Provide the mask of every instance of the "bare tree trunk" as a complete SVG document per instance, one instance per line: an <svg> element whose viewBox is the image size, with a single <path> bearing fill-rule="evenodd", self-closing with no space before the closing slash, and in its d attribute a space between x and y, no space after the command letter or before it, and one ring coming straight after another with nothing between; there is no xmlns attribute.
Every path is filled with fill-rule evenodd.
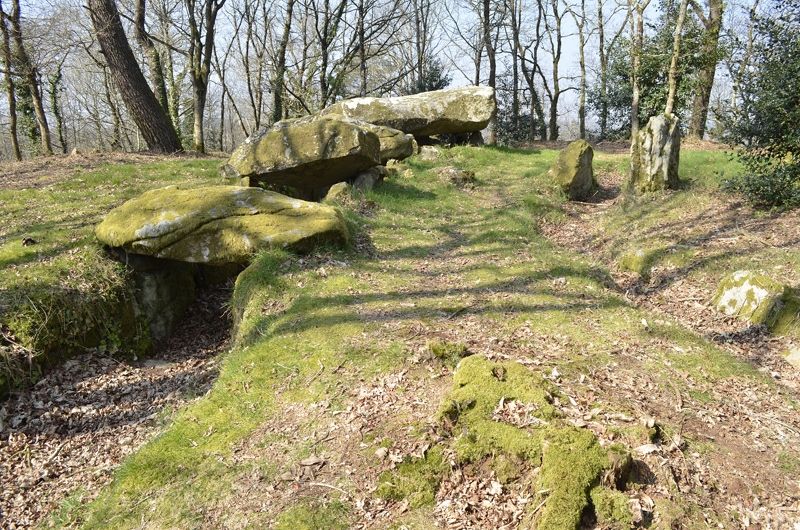
<svg viewBox="0 0 800 530"><path fill-rule="evenodd" d="M286 56L291 27L293 9L295 0L287 0L284 26L277 59L275 78L273 85L274 95L273 112L272 121L276 122L282 119L283 108L284 81L286 66ZM364 78L362 85L366 82Z"/></svg>
<svg viewBox="0 0 800 530"><path fill-rule="evenodd" d="M156 151L171 152L181 151L182 147L172 124L164 112L146 81L133 54L122 27L119 14L113 0L88 0L92 21L99 43L107 62L115 83L131 115L142 133L149 148Z"/></svg>
<svg viewBox="0 0 800 530"><path fill-rule="evenodd" d="M701 54L704 60L698 76L699 80L693 103L692 116L688 135L702 139L705 134L706 124L708 118L710 99L713 87L716 69L719 58L719 37L722 27L722 17L724 9L724 4L722 0L708 0L709 12L708 17L704 16L702 11L694 0L690 0L694 10L704 25L706 32Z"/></svg>
<svg viewBox="0 0 800 530"><path fill-rule="evenodd" d="M18 161L22 160L18 137L15 89L11 68L12 63L10 45L10 37L6 21L6 15L2 8L2 0L0 0L0 31L2 34L2 47L0 50L3 59L6 88L9 110L9 129L14 157Z"/></svg>
<svg viewBox="0 0 800 530"><path fill-rule="evenodd" d="M491 27L492 29L491 19L490 0L483 0L483 24L484 42L489 62L489 75L488 84L491 88L496 89L496 61L494 44L491 37ZM495 110L491 117L489 127L489 136L488 145L496 145L497 141L497 105L495 105Z"/></svg>
<svg viewBox="0 0 800 530"><path fill-rule="evenodd" d="M59 144L63 155L67 153L67 145L63 134L64 126L62 115L59 103L59 89L63 76L62 71L63 63L66 58L66 55L59 65L55 75L51 75L48 79L48 93L50 97L51 110L56 123L56 127Z"/></svg>
<svg viewBox="0 0 800 530"><path fill-rule="evenodd" d="M187 9L190 33L189 60L189 71L193 89L193 115L194 119L193 138L194 150L198 153L205 153L204 130L204 117L213 52L216 20L219 11L227 0L203 0L202 11L203 22L198 24L196 14L197 0L184 0ZM205 28L205 36L201 33Z"/></svg>
<svg viewBox="0 0 800 530"><path fill-rule="evenodd" d="M636 13L631 18L631 44L632 48L631 59L632 64L631 69L632 98L631 117L631 133L632 139L636 137L640 128L639 119L640 81L639 73L641 65L641 56L643 48L644 26L643 17L643 13L650 1L629 0L629 9Z"/></svg>
<svg viewBox="0 0 800 530"><path fill-rule="evenodd" d="M673 51L669 71L669 91L665 109L665 114L671 117L673 112L677 87L678 62L680 53L680 45L682 36L682 32L687 12L688 0L682 0L674 34Z"/></svg>
<svg viewBox="0 0 800 530"><path fill-rule="evenodd" d="M164 112L169 116L169 107L162 65L159 53L146 31L145 24L146 0L136 0L134 16L134 33L137 41L144 51L146 56L150 72L152 87L155 95Z"/></svg>
<svg viewBox="0 0 800 530"><path fill-rule="evenodd" d="M23 42L20 20L20 5L19 0L13 0L12 11L9 20L11 23L11 34L17 47L17 58L21 65L23 77L25 78L31 93L33 104L39 127L42 144L42 152L46 155L53 155L50 133L42 100L42 94L37 71L33 65L28 55Z"/></svg>
<svg viewBox="0 0 800 530"><path fill-rule="evenodd" d="M579 133L580 139L585 139L586 135L585 118L586 94L586 74L585 49L587 41L587 37L585 31L586 20L585 0L581 0L580 7L580 16L577 15L569 4L565 4L573 18L578 29L579 43L580 88L579 111ZM602 37L601 39L601 47L602 45Z"/></svg>

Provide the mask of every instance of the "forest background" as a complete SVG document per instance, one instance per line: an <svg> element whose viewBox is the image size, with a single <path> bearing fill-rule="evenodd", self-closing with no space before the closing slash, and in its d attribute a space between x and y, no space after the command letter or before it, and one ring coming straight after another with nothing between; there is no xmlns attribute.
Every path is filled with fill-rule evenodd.
<svg viewBox="0 0 800 530"><path fill-rule="evenodd" d="M75 0L2 1L2 82L6 96L0 103L0 156L3 160L78 149L138 151L151 147L143 124L125 103L113 69L117 55L101 51L102 29L110 27L116 11L135 60L126 70L140 69L178 139L165 150L230 151L253 132L280 119L314 113L339 100L356 96L394 96L467 84L495 86L498 100L497 141L512 145L529 141L586 138L600 141L630 138L632 121L642 121L664 110L676 23L682 5L670 0L319 0L143 0L90 0L87 5ZM746 96L741 90L745 80L758 67L753 50L756 19L776 7L754 1L689 0L682 32L675 111L688 136L721 139L726 129L716 117L733 115ZM634 69L639 70L638 112L632 112Z"/></svg>

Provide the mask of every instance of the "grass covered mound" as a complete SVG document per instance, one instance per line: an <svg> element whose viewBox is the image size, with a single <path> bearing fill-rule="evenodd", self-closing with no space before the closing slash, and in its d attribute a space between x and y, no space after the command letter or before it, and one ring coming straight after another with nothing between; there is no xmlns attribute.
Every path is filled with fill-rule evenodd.
<svg viewBox="0 0 800 530"><path fill-rule="evenodd" d="M653 528L735 527L745 518L764 522L783 513L768 506L793 506L798 498L800 424L788 374L779 381L753 364L751 357L638 300L637 296L663 279L664 261L654 260L648 284L617 268L615 257L653 239L671 237L657 217L667 213L672 222L696 216L694 199L719 207L714 189L699 185L633 203L613 202L610 180L628 165L625 155L597 154L594 162L604 209L587 213L543 178L558 151L460 147L446 150L436 163L413 157L405 162L411 171L390 178L369 192L339 201L353 238L347 250L322 248L303 258L277 250L264 251L238 278L231 304L234 340L212 389L190 406L171 415L155 438L114 470L114 482L95 497L77 492L48 520L56 527L105 528L441 528L462 523L494 528L628 528L635 524ZM475 172L475 186L457 187L432 171L439 165ZM681 280L726 265L698 260ZM771 255L773 249L754 249L749 259ZM694 169L686 169L704 175L716 162ZM690 308L696 292L682 295ZM708 322L721 322L705 307Z"/></svg>

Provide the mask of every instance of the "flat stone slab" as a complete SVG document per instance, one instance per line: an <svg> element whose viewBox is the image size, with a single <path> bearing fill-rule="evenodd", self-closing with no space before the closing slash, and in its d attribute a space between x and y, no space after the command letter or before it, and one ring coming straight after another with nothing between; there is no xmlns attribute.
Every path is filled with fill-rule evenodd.
<svg viewBox="0 0 800 530"><path fill-rule="evenodd" d="M359 172L381 163L381 143L377 135L365 124L339 116L308 116L302 118L283 120L270 127L257 131L235 150L228 162L221 164L219 170L223 177L249 180L249 184L265 183L283 185L309 190L322 188L347 180Z"/></svg>
<svg viewBox="0 0 800 530"><path fill-rule="evenodd" d="M298 251L306 251L318 244L345 244L348 238L348 232L340 213L332 207L290 198L280 194L256 188L227 186L187 189L172 186L149 191L111 211L96 229L97 238L106 245L123 248L127 252L187 262L221 265L231 263L248 263L256 251L267 247L283 247Z"/></svg>
<svg viewBox="0 0 800 530"><path fill-rule="evenodd" d="M427 136L441 134L453 134L478 131L487 127L496 107L494 91L491 87L479 87L473 86L427 92L408 96L381 98L368 97L344 100L329 107L322 111L323 115L332 114L339 115L369 123L390 127L415 136Z"/></svg>

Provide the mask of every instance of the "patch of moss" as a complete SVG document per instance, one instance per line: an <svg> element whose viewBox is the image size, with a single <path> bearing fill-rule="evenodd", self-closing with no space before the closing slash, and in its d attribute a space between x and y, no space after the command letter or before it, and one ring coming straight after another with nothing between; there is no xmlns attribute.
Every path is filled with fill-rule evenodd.
<svg viewBox="0 0 800 530"><path fill-rule="evenodd" d="M375 493L380 497L396 500L408 499L411 507L416 508L432 503L443 477L449 473L450 467L442 454L442 446L435 446L424 457L415 459L399 464L396 470L388 470L381 475L380 484Z"/></svg>
<svg viewBox="0 0 800 530"><path fill-rule="evenodd" d="M326 505L300 504L281 513L275 526L275 530L323 530L346 529L350 527L348 517L349 509L346 504L339 502L333 502Z"/></svg>
<svg viewBox="0 0 800 530"><path fill-rule="evenodd" d="M593 433L575 428L567 428L548 431L543 449L542 466L537 487L547 495L545 507L538 522L538 528L553 530L577 530L580 526L581 515L590 502L589 492L598 482L601 474L610 464L607 452L599 444Z"/></svg>
<svg viewBox="0 0 800 530"><path fill-rule="evenodd" d="M460 359L468 356L469 354L467 347L464 343L458 343L442 342L434 340L427 343L427 348L432 355L446 363L454 365L458 363Z"/></svg>
<svg viewBox="0 0 800 530"><path fill-rule="evenodd" d="M606 528L631 528L633 525L633 516L629 504L629 497L623 493L601 486L593 488L590 492L590 499L595 511L598 523Z"/></svg>
<svg viewBox="0 0 800 530"><path fill-rule="evenodd" d="M631 271L636 273L646 281L649 281L650 272L657 260L663 253L663 249L648 250L639 249L625 254L620 258L619 265L621 269Z"/></svg>
<svg viewBox="0 0 800 530"><path fill-rule="evenodd" d="M534 415L545 422L558 418L560 414L552 404L552 397L557 394L555 387L539 374L532 372L517 362L494 363L479 355L473 355L462 360L454 376L453 390L440 407L438 417L459 425L457 431L464 433L455 444L460 461L473 461L499 450L522 459L536 461L541 455L541 436L539 431L528 432L511 425L491 420L492 413L501 400L515 400L535 404L538 410Z"/></svg>

